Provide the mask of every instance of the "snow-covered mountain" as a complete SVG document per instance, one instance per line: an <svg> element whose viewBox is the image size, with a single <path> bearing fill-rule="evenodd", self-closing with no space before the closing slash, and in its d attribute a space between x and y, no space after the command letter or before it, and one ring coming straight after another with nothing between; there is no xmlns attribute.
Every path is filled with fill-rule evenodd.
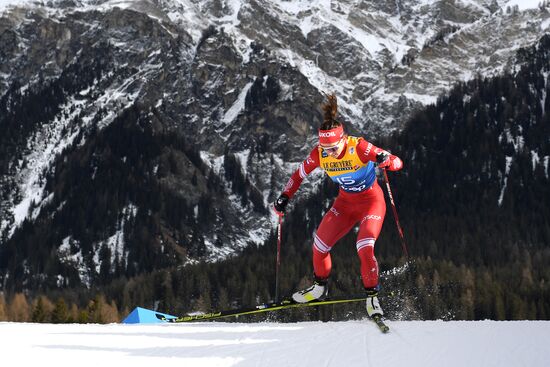
<svg viewBox="0 0 550 367"><path fill-rule="evenodd" d="M223 31L228 53L237 58L238 67L242 67L251 62L252 44L260 44L271 52L271 60L298 70L312 86L321 91L337 91L345 114L359 130L399 127L408 116L412 107L432 102L458 80L469 80L477 74L492 75L513 67L514 52L519 48L535 41L548 30L549 20L548 10L537 1L500 0L458 1L410 0L389 3L373 1L246 1L236 0L108 1L90 0L86 1L53 1L47 2L13 1L17 4L43 4L34 9L40 9L42 16L65 21L76 15L97 12L108 14L117 9L137 11L162 25L176 28L191 38L186 41L196 48L209 32ZM225 117L215 116L212 122L227 121L229 108L221 110ZM4 90L14 79L7 72L3 77ZM136 41L131 36L124 40L112 34L114 43ZM25 48L18 41L19 55L25 54ZM234 98L227 97L226 104L239 100ZM170 35L182 37L174 29ZM17 11L13 11L11 18L15 21ZM31 80L21 80L25 86Z"/></svg>
<svg viewBox="0 0 550 367"><path fill-rule="evenodd" d="M313 1L224 0L53 1L1 1L0 6L0 188L0 246L11 246L7 254L21 253L23 258L56 256L58 261L34 267L23 261L16 268L4 269L4 282L13 273L55 276L54 285L92 284L100 274L135 273L151 268L200 258L217 259L251 243L263 243L269 236L274 220L267 208L310 147L320 122L319 107L323 92L337 92L343 117L352 132L368 135L399 129L417 108L435 101L458 81L468 80L479 74L488 76L515 69L517 49L533 44L548 31L550 16L546 2L490 0L440 1L416 0L392 2L337 0ZM56 229L46 234L33 228L37 222ZM96 192L93 200L81 202L84 193ZM73 214L81 208L88 214ZM306 187L319 180L317 175Z"/></svg>

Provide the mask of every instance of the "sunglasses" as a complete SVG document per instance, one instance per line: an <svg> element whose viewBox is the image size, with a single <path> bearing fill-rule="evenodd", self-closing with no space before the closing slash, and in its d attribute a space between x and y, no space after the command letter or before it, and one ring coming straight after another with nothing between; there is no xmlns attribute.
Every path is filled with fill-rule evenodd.
<svg viewBox="0 0 550 367"><path fill-rule="evenodd" d="M331 154L337 152L341 144L341 140L337 145L330 147L325 147L321 146L322 150L328 154Z"/></svg>

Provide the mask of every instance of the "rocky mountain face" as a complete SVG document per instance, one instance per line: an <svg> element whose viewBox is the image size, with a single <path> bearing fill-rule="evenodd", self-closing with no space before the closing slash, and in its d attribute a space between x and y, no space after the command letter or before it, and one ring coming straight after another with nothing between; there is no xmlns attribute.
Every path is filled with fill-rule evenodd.
<svg viewBox="0 0 550 367"><path fill-rule="evenodd" d="M0 279L4 288L67 287L82 284L89 286L123 275L130 276L161 267L222 258L247 245L264 243L275 223L268 206L286 183L287 177L311 148L321 119L319 108L324 92L337 92L348 131L368 137L400 129L413 112L447 92L456 82L515 70L517 49L535 43L548 29L550 15L543 3L540 8L524 10L506 6L507 1L359 1L175 0L137 1L65 0L29 3L3 9L0 16ZM321 179L318 174L304 184L304 192Z"/></svg>

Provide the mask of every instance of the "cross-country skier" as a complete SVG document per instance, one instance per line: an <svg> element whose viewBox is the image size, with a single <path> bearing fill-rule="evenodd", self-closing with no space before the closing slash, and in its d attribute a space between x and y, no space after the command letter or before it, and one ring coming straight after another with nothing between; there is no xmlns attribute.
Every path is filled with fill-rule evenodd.
<svg viewBox="0 0 550 367"><path fill-rule="evenodd" d="M313 285L292 295L296 302L304 303L325 298L328 292L327 284L331 269L331 260L330 251L337 241L359 223L359 229L356 245L361 264L361 277L367 296L367 313L371 317L377 314L384 315L377 296L380 288L378 264L374 254L374 246L381 230L386 210L383 193L377 182L375 168L373 162L379 162L379 167L393 171L400 170L403 166L401 159L359 137L348 136L344 131L342 123L337 118L337 99L335 94L327 95L327 100L322 106L324 120L318 132L319 142L290 178L283 192L273 205L278 215L283 215L289 201L298 189L305 177L318 167L324 170L334 182L340 185L339 193L331 208L324 216L314 236L312 249L313 255L314 280Z"/></svg>

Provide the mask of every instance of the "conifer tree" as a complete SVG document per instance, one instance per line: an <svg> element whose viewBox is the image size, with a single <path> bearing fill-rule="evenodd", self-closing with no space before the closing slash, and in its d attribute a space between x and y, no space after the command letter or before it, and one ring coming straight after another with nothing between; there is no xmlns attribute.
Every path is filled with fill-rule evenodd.
<svg viewBox="0 0 550 367"><path fill-rule="evenodd" d="M45 309L44 302L44 298L45 297L42 296L38 297L33 308L31 319L32 322L42 323L47 321L49 315L47 313Z"/></svg>
<svg viewBox="0 0 550 367"><path fill-rule="evenodd" d="M27 300L26 296L22 293L16 293L13 297L12 301L9 305L9 309L8 313L10 321L19 322L26 322L30 320L30 307Z"/></svg>
<svg viewBox="0 0 550 367"><path fill-rule="evenodd" d="M60 297L56 302L54 310L52 311L51 318L52 323L64 323L68 322L69 318L69 314L66 303L65 303L64 299Z"/></svg>
<svg viewBox="0 0 550 367"><path fill-rule="evenodd" d="M87 315L87 322L94 323L104 323L103 314L103 307L105 303L104 300L104 296L98 293L94 298L89 301L86 311Z"/></svg>
<svg viewBox="0 0 550 367"><path fill-rule="evenodd" d="M80 311L78 307L75 303L72 303L70 308L68 312L68 317L66 321L68 323L74 323L79 322L79 319Z"/></svg>
<svg viewBox="0 0 550 367"><path fill-rule="evenodd" d="M8 313L7 306L4 295L1 292L0 295L0 321L8 321Z"/></svg>

